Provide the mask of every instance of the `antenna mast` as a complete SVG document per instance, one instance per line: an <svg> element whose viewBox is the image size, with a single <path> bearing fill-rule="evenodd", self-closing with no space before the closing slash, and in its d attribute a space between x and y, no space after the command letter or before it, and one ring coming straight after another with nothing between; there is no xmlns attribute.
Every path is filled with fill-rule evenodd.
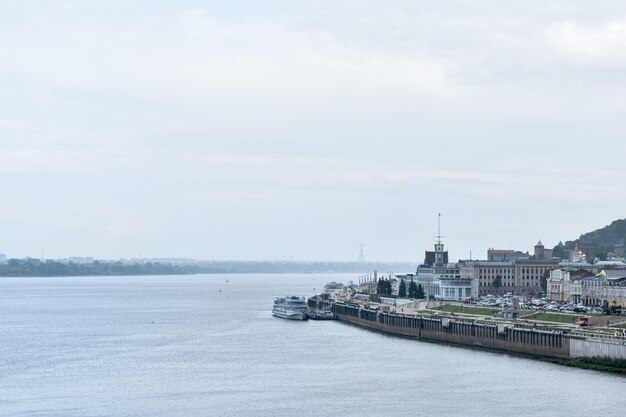
<svg viewBox="0 0 626 417"><path fill-rule="evenodd" d="M440 244L443 242L441 240L444 236L441 235L440 227L440 223L441 215L442 214L438 213L438 232L437 236L435 236L437 239L437 243Z"/></svg>
<svg viewBox="0 0 626 417"><path fill-rule="evenodd" d="M440 221L441 215L442 214L438 213L438 243L441 243L441 238L440 225Z"/></svg>

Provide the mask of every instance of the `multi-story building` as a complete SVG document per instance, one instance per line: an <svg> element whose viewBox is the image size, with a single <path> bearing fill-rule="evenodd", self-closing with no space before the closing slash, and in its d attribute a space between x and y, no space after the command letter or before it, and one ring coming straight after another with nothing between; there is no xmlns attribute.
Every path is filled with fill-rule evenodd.
<svg viewBox="0 0 626 417"><path fill-rule="evenodd" d="M559 262L556 260L519 259L514 261L501 262L479 261L464 261L460 263L461 278L467 279L476 278L478 281L478 293L482 296L490 294L497 295L501 295L509 292L520 295L529 295L538 293L542 290L541 285L542 279L547 272L558 267Z"/></svg>
<svg viewBox="0 0 626 417"><path fill-rule="evenodd" d="M425 291L427 298L431 296L437 299L443 300L462 301L468 298L477 298L478 294L478 282L475 278L462 277L460 271L460 264L447 263L448 253L444 249L443 244L440 239L435 245L435 252L426 251L424 264L419 265L416 271L416 282L422 285Z"/></svg>
<svg viewBox="0 0 626 417"><path fill-rule="evenodd" d="M588 306L601 306L608 308L614 306L626 308L626 270L614 270L612 271L602 271L598 274L592 277L584 278L580 280L582 289L581 301Z"/></svg>
<svg viewBox="0 0 626 417"><path fill-rule="evenodd" d="M490 248L492 249L488 249L488 253L487 260L492 262L496 262L511 261L522 259L529 259L531 255L527 252L523 252L514 250L510 250L496 249Z"/></svg>
<svg viewBox="0 0 626 417"><path fill-rule="evenodd" d="M460 263L460 268L461 277L468 279L477 278L478 288L478 295L496 294L497 295L511 292L515 292L515 266L514 261L499 262L479 261L464 261Z"/></svg>
<svg viewBox="0 0 626 417"><path fill-rule="evenodd" d="M541 290L541 282L544 275L553 269L557 268L559 264L559 260L521 260L516 262L515 263L516 293L525 293L527 294L534 293Z"/></svg>
<svg viewBox="0 0 626 417"><path fill-rule="evenodd" d="M479 287L478 291L481 296L490 294L497 295L512 293L519 295L533 295L547 289L545 283L550 271L559 268L566 268L571 271L586 270L591 270L593 266L586 262L583 252L576 249L576 256L567 261L562 261L552 257L553 251L545 248L542 242L538 241L534 248L532 257L528 252L513 250L505 250L489 249L487 253L487 261L476 260L462 261L459 264L461 278L477 278Z"/></svg>
<svg viewBox="0 0 626 417"><path fill-rule="evenodd" d="M580 281L572 279L569 271L566 271L559 268L550 271L550 276L547 280L547 300L570 302L578 303L581 301L582 291L582 285Z"/></svg>

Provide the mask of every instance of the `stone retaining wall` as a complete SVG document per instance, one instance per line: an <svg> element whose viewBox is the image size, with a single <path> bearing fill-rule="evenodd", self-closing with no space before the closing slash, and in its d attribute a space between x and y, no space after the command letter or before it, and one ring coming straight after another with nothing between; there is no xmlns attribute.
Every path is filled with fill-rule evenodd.
<svg viewBox="0 0 626 417"><path fill-rule="evenodd" d="M626 358L626 340L607 337L588 337L570 334L558 329L549 327L535 328L523 325L517 326L510 323L500 323L454 317L449 317L403 314L377 309L371 309L359 304L326 301L324 307L331 308L339 320L366 328L386 333L423 340L441 342L528 355L562 359L569 359L579 357L597 357Z"/></svg>

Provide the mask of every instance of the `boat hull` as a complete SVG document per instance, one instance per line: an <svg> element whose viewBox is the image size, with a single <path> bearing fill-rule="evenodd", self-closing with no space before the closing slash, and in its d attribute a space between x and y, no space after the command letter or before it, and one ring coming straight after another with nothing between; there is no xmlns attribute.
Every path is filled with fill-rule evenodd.
<svg viewBox="0 0 626 417"><path fill-rule="evenodd" d="M272 311L273 316L285 319L301 321L308 320L308 314L303 312L287 311L274 310L273 313Z"/></svg>

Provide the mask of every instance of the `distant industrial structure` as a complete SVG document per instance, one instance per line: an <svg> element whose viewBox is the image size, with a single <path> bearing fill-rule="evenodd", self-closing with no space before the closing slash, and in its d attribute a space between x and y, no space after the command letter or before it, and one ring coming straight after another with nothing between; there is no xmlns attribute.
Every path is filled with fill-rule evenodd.
<svg viewBox="0 0 626 417"><path fill-rule="evenodd" d="M365 262L364 244L362 242L360 245L359 243L360 251L359 249L358 262L360 264L364 264Z"/></svg>

